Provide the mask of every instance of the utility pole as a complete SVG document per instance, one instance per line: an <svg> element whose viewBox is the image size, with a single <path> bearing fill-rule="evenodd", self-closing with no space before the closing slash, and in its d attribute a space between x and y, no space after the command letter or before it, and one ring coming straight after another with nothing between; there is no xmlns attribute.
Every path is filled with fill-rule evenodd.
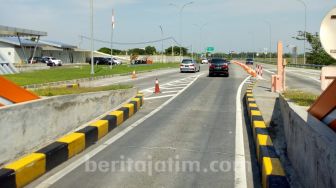
<svg viewBox="0 0 336 188"><path fill-rule="evenodd" d="M161 38L162 42L161 40L162 44L162 47L161 50L162 48L161 59L162 64L164 60L164 47L163 40L164 34L163 29L161 25L159 25L161 32Z"/></svg>
<svg viewBox="0 0 336 188"><path fill-rule="evenodd" d="M95 74L94 69L94 51L93 53L94 49L94 43L93 28L93 0L90 0L90 4L91 12L90 20L91 24L90 22L91 28L91 75L93 76Z"/></svg>
<svg viewBox="0 0 336 188"><path fill-rule="evenodd" d="M110 69L112 69L113 63L113 38L114 34L115 22L114 13L114 9L112 9L112 17L111 32L111 62Z"/></svg>
<svg viewBox="0 0 336 188"><path fill-rule="evenodd" d="M307 28L307 7L306 3L302 0L296 0L302 3L304 7L305 11L304 20L304 60L303 64L306 64L306 38L307 40L306 36L307 38L306 34L307 30L306 32Z"/></svg>

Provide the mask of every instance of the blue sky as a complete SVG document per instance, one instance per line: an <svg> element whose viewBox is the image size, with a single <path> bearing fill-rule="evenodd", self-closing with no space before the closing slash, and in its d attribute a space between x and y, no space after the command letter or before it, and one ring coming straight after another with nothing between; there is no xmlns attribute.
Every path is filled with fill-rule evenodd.
<svg viewBox="0 0 336 188"><path fill-rule="evenodd" d="M276 48L276 41L281 40L286 44L297 45L302 53L302 43L291 38L296 35L298 30L304 30L304 6L296 0L194 0L194 4L187 7L183 13L183 45L188 46L193 45L197 51L207 46L213 46L218 51L227 52L231 50L238 51L262 51L269 46L269 31L265 21L272 22L272 32L273 52ZM109 41L111 28L111 12L114 7L116 24L115 33L115 41L122 42L136 42L149 41L161 38L159 24L163 26L165 37L171 36L179 40L179 24L178 9L168 4L173 3L179 6L190 1L186 0L94 0L95 8L94 18L95 26L95 38ZM48 32L48 39L78 45L80 41L79 35L89 36L89 0L0 0L0 25L25 28L44 31ZM307 31L318 32L323 18L336 4L336 0L305 0L308 7ZM207 23L202 33L204 39L200 43L200 30L194 24L201 25ZM120 45L114 47L121 49L137 47L142 48L147 45L134 45L130 46ZM89 43L86 39L80 45L84 48L89 48ZM98 42L94 44L96 49L107 45ZM156 48L161 49L161 43L155 43ZM168 41L163 46L167 47L173 43Z"/></svg>

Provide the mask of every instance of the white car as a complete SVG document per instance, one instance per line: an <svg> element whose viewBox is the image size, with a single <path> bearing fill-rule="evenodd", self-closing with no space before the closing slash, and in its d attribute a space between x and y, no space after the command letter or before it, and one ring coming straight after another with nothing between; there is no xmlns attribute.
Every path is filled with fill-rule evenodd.
<svg viewBox="0 0 336 188"><path fill-rule="evenodd" d="M46 62L48 66L62 66L62 61L53 57L43 57L44 61Z"/></svg>
<svg viewBox="0 0 336 188"><path fill-rule="evenodd" d="M51 57L51 62L52 62L57 66L62 66L62 61L53 57Z"/></svg>
<svg viewBox="0 0 336 188"><path fill-rule="evenodd" d="M122 61L115 58L113 58L113 64L117 65L121 65L122 63Z"/></svg>
<svg viewBox="0 0 336 188"><path fill-rule="evenodd" d="M208 62L209 64L208 59L202 59L201 62L201 64L208 64Z"/></svg>
<svg viewBox="0 0 336 188"><path fill-rule="evenodd" d="M115 58L113 58L112 66L113 65L121 65L122 63L122 61ZM108 61L110 65L111 63L111 58L106 58Z"/></svg>

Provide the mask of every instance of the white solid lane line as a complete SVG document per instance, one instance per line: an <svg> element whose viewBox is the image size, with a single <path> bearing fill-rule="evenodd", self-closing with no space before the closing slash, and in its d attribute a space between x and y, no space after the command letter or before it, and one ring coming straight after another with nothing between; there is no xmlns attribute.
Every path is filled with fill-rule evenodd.
<svg viewBox="0 0 336 188"><path fill-rule="evenodd" d="M164 94L167 93L176 93L180 90L177 90L173 91L168 91L160 92Z"/></svg>
<svg viewBox="0 0 336 188"><path fill-rule="evenodd" d="M245 163L246 163L244 146L243 127L243 123L242 119L243 113L241 101L241 97L242 89L243 85L247 82L247 80L251 77L249 76L241 83L237 91L236 102L236 126L235 147L235 164L234 162L235 168L234 170L235 174L235 182L234 184L235 188L247 188L246 175L246 168Z"/></svg>
<svg viewBox="0 0 336 188"><path fill-rule="evenodd" d="M159 87L162 89L168 90L177 89L183 89L185 87Z"/></svg>
<svg viewBox="0 0 336 188"><path fill-rule="evenodd" d="M199 74L192 82L190 82L188 86L183 89L178 93L154 110L128 127L123 130L96 148L86 154L82 156L72 163L66 167L45 180L36 187L39 188L45 188L49 187L55 183L63 177L68 174L94 156L103 150L107 147L115 142L120 138L127 134L127 133L133 129L138 126L147 119L154 115L171 102L187 89L203 74Z"/></svg>
<svg viewBox="0 0 336 188"><path fill-rule="evenodd" d="M146 100L151 100L165 98L171 97L177 95L175 94L171 95L166 95L154 97L143 98Z"/></svg>

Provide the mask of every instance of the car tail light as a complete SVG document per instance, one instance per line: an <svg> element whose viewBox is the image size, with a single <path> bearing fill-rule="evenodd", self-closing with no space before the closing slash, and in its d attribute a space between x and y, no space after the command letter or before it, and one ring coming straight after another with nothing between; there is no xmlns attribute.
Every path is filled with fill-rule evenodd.
<svg viewBox="0 0 336 188"><path fill-rule="evenodd" d="M215 66L214 64L210 64L210 68L212 69L216 67Z"/></svg>
<svg viewBox="0 0 336 188"><path fill-rule="evenodd" d="M223 64L222 67L223 68L228 68L228 65L227 64Z"/></svg>

